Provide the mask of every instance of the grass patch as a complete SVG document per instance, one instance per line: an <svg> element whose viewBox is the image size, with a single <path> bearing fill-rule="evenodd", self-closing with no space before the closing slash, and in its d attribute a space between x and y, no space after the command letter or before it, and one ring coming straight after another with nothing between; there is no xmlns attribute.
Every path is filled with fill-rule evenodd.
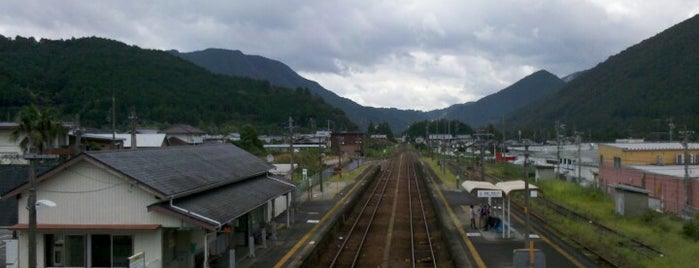
<svg viewBox="0 0 699 268"><path fill-rule="evenodd" d="M576 184L555 180L540 181L537 186L541 188L545 197L572 210L585 215L604 225L635 239L643 242L663 252L664 256L640 254L626 246L624 241L601 234L595 228L585 228L585 222L561 219L562 225L558 228L560 232L584 242L586 246L600 250L609 254L615 258L624 260L622 264L626 266L649 267L690 267L696 260L696 254L699 250L699 243L684 236L682 232L685 221L675 216L651 211L641 216L625 217L616 214L613 199L596 189L582 187ZM548 217L554 217L550 213Z"/></svg>
<svg viewBox="0 0 699 268"><path fill-rule="evenodd" d="M434 170L438 177L444 184L451 185L456 185L456 175L447 167L443 170L445 170L444 174L442 171L442 167L438 164L439 159L431 159L433 158L423 156L419 159L425 163L433 170ZM466 179L460 177L460 182L462 182Z"/></svg>
<svg viewBox="0 0 699 268"><path fill-rule="evenodd" d="M616 214L614 202L611 196L605 194L598 189L582 187L576 184L558 180L548 180L536 182L529 181L541 189L541 196L589 218L629 237L643 242L662 252L662 256L649 253L640 253L632 249L627 240L601 232L588 223L568 217L564 217L547 210L535 200L532 204L533 211L543 214L561 234L576 240L593 249L617 260L622 267L696 267L696 256L699 251L699 241L695 240L695 235L699 233L699 216L691 221L685 221L673 215L654 212L649 212L641 216L625 217ZM486 172L505 180L513 180L522 179L524 175L522 168L508 163L486 164ZM443 183L455 184L455 176L449 169L443 174L436 160L429 157L420 157L424 162L435 171ZM513 196L513 200L522 200L521 196Z"/></svg>

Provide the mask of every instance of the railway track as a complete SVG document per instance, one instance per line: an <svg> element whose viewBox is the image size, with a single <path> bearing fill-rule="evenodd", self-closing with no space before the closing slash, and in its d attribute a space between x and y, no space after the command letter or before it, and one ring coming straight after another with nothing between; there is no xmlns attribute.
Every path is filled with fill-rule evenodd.
<svg viewBox="0 0 699 268"><path fill-rule="evenodd" d="M382 166L381 173L359 199L356 206L343 222L336 232L337 239L320 256L317 266L324 267L448 267L452 265L445 242L443 242L433 208L431 199L417 169L417 156L411 152L402 152L396 156L388 159Z"/></svg>

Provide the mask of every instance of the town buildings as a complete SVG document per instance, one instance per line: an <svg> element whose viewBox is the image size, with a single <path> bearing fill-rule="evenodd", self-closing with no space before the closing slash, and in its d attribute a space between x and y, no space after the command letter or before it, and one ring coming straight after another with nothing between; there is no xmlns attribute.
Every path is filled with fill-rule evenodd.
<svg viewBox="0 0 699 268"><path fill-rule="evenodd" d="M697 211L699 207L699 150L699 143L687 143L685 147L681 142L671 142L655 143L639 141L626 141L599 145L599 186L604 193L615 194L617 186L631 186L646 190L648 194L648 208L659 211L681 214L687 211Z"/></svg>
<svg viewBox="0 0 699 268"><path fill-rule="evenodd" d="M128 267L127 257L142 253L144 263L150 267L190 267L219 258L227 258L229 250L238 247L247 247L252 251L274 228L270 225L271 219L285 210L295 186L289 181L268 175L270 165L231 144L184 146L136 150L122 150L85 152L39 175L37 190L38 200L50 200L57 206L39 211L37 229L38 267ZM19 249L27 246L27 210L23 208L27 201L28 182L2 194L2 199L17 198L18 223L9 228L18 232ZM19 267L25 267L28 258L26 250L20 250Z"/></svg>

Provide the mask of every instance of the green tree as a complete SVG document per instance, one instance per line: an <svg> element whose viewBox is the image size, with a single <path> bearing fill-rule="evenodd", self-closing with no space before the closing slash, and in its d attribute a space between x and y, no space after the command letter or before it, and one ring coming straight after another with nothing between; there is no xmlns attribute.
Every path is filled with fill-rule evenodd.
<svg viewBox="0 0 699 268"><path fill-rule="evenodd" d="M40 109L34 104L23 107L17 118L18 127L11 132L11 139L14 141L20 140L20 146L24 153L41 153L48 148L58 135L64 128L57 119L54 112L50 108Z"/></svg>
<svg viewBox="0 0 699 268"><path fill-rule="evenodd" d="M265 151L263 145L262 141L258 139L258 134L254 127L250 125L246 125L242 127L240 134L240 140L233 143L236 145L249 152L253 154L259 155Z"/></svg>

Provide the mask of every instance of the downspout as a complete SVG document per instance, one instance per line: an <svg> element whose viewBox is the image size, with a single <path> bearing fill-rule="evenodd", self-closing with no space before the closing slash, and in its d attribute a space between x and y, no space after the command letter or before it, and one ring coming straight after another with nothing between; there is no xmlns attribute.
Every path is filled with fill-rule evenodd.
<svg viewBox="0 0 699 268"><path fill-rule="evenodd" d="M268 178L276 181L287 185L296 187L296 185L292 183L290 183L286 181L281 180L273 177L271 177L268 175L265 176Z"/></svg>
<svg viewBox="0 0 699 268"><path fill-rule="evenodd" d="M222 225L220 222L197 213L177 206L175 206L173 202L174 198L170 198L170 207L186 214L194 216L202 219L206 221L208 221L217 225L217 230L221 230ZM209 267L208 262L208 237L209 233L205 231L204 238L205 241L204 246L204 267L207 268Z"/></svg>
<svg viewBox="0 0 699 268"><path fill-rule="evenodd" d="M205 216L177 206L175 206L173 202L174 198L171 198L170 201L169 206L179 211L189 215L192 215L199 218L214 224L217 226L217 230L220 230L223 224L215 220Z"/></svg>

